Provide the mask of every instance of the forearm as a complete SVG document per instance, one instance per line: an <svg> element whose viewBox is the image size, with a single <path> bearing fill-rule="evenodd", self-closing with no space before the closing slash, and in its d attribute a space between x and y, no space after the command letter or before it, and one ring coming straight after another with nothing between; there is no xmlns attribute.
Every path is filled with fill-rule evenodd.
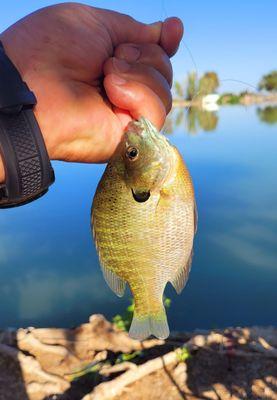
<svg viewBox="0 0 277 400"><path fill-rule="evenodd" d="M0 184L4 182L5 180L5 172L3 163L2 158L0 155Z"/></svg>

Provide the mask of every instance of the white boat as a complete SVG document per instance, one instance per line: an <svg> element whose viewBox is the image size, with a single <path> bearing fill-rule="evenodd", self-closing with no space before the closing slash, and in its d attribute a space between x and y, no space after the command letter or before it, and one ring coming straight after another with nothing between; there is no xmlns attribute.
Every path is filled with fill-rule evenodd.
<svg viewBox="0 0 277 400"><path fill-rule="evenodd" d="M217 103L217 102L220 96L217 94L211 94L204 96L202 99L202 108L207 111L216 111L220 108L219 107Z"/></svg>

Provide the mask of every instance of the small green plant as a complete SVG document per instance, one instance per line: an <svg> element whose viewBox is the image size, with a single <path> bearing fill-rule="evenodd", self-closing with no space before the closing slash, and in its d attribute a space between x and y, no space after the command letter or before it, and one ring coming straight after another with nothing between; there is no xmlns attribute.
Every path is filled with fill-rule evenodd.
<svg viewBox="0 0 277 400"><path fill-rule="evenodd" d="M67 374L67 377L70 382L75 381L81 378L86 375L90 375L89 374L95 377L103 366L104 365L110 365L110 363L108 362L98 361L100 362L94 362L90 363L85 366L80 370L74 372L70 374Z"/></svg>
<svg viewBox="0 0 277 400"><path fill-rule="evenodd" d="M142 356L143 352L141 351L135 351L131 353L123 353L118 356L115 362L115 364L118 364L124 362L128 362L135 359L136 358Z"/></svg>
<svg viewBox="0 0 277 400"><path fill-rule="evenodd" d="M177 357L179 362L184 362L188 359L192 357L189 351L186 347L182 347L184 348L180 349L180 353L179 351Z"/></svg>
<svg viewBox="0 0 277 400"><path fill-rule="evenodd" d="M116 326L119 329L124 331L128 331L131 325L132 320L133 316L134 308L134 301L132 298L131 303L126 309L122 315L118 314L113 317L112 321Z"/></svg>
<svg viewBox="0 0 277 400"><path fill-rule="evenodd" d="M164 297L164 305L166 309L169 309L171 305L171 299L167 297Z"/></svg>

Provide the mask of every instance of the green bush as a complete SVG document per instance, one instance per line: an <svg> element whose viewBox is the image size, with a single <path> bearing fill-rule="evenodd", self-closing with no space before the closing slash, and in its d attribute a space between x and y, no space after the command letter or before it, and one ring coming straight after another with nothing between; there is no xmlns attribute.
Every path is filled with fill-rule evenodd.
<svg viewBox="0 0 277 400"><path fill-rule="evenodd" d="M240 104L241 97L242 97L241 95L237 95L232 93L225 93L221 95L217 103L220 105L223 105L228 104L233 105Z"/></svg>

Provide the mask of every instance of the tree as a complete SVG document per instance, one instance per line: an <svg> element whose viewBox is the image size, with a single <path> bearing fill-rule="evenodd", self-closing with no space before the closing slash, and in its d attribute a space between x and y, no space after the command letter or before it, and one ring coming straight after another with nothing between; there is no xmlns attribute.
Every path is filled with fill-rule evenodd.
<svg viewBox="0 0 277 400"><path fill-rule="evenodd" d="M192 100L196 97L197 93L197 77L196 72L189 72L188 75L187 90L186 88L187 93L186 98L188 100Z"/></svg>
<svg viewBox="0 0 277 400"><path fill-rule="evenodd" d="M184 98L185 94L184 88L182 84L180 82L176 81L174 83L174 88L176 93L178 97L183 98Z"/></svg>
<svg viewBox="0 0 277 400"><path fill-rule="evenodd" d="M217 74L214 72L206 72L202 77L199 82L199 92L200 96L209 95L207 94L214 93L219 86L219 80Z"/></svg>
<svg viewBox="0 0 277 400"><path fill-rule="evenodd" d="M268 74L263 76L259 84L259 90L276 91L277 91L277 70L274 70Z"/></svg>
<svg viewBox="0 0 277 400"><path fill-rule="evenodd" d="M182 83L175 81L174 85L174 89L175 93L178 98L184 98L189 101L198 99L208 94L213 93L219 86L219 80L217 74L214 72L206 72L199 80L195 71L188 73L186 81L184 85Z"/></svg>

